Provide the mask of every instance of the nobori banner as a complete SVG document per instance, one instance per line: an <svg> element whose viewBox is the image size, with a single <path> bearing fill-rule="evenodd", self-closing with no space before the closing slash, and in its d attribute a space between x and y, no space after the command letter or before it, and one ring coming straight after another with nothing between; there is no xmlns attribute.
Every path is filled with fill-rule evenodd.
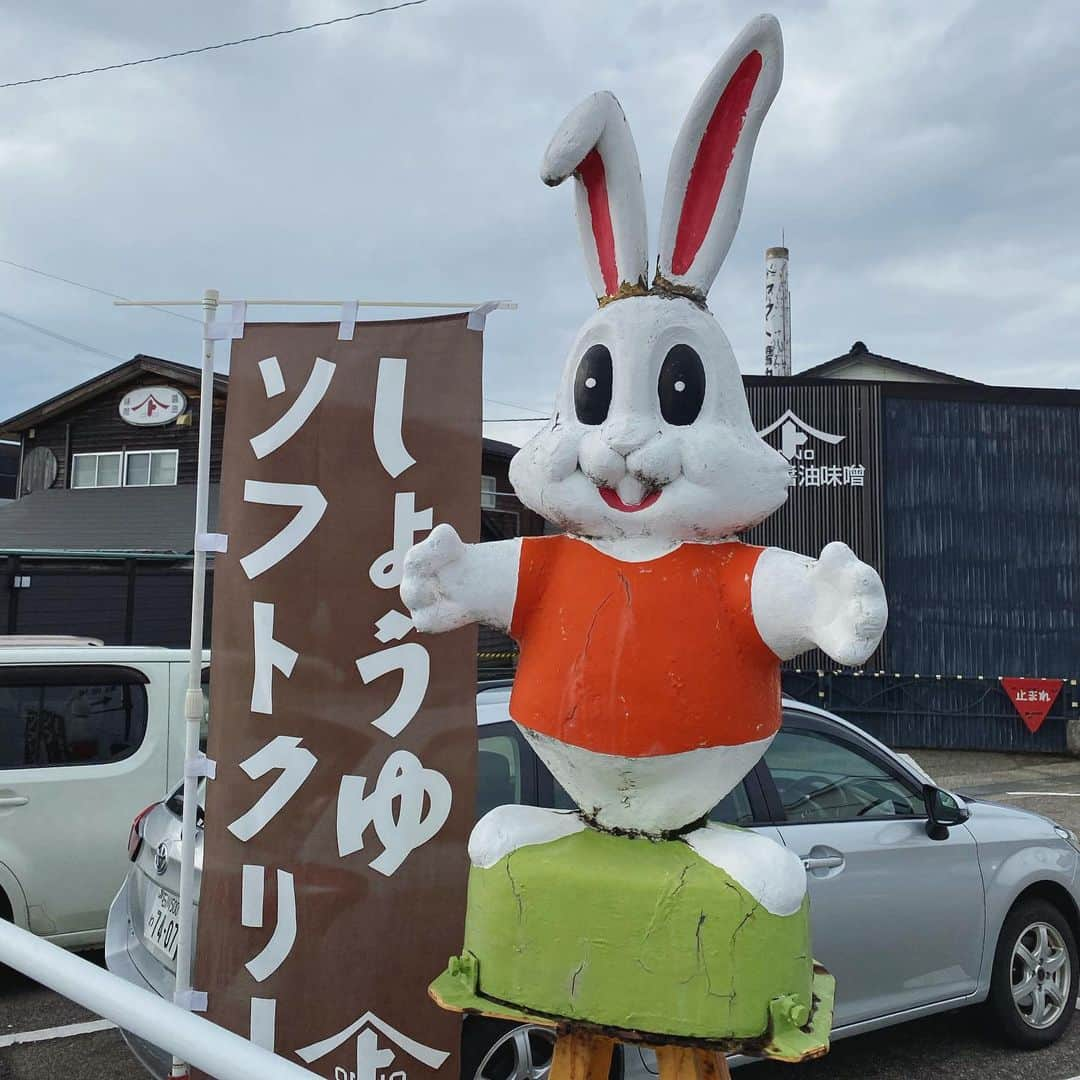
<svg viewBox="0 0 1080 1080"><path fill-rule="evenodd" d="M463 316L357 324L352 340L338 341L339 324L249 324L233 346L219 516L228 551L216 556L209 749L218 769L208 788L194 986L207 993L209 1018L328 1078L416 1080L457 1076L458 1020L430 1003L426 987L460 945L467 874L466 840L474 815L475 723L475 630L418 639L398 595L404 554L440 521L475 540L479 523L482 335Z"/></svg>

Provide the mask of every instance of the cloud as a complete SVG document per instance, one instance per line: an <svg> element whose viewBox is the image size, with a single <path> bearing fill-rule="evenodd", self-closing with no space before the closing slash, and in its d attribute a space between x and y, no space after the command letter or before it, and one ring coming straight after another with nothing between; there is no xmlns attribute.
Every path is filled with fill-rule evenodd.
<svg viewBox="0 0 1080 1080"><path fill-rule="evenodd" d="M0 137L0 255L129 296L195 296L211 285L226 295L517 300L520 310L492 315L485 347L485 387L489 396L545 414L573 334L591 308L567 189L544 189L536 174L545 143L569 108L598 87L618 93L639 145L654 241L670 147L699 82L758 4L742 0L509 4L491 0L432 0L425 6L248 46L80 79L0 91L6 121ZM1077 225L1075 190L1080 190L1079 25L1065 0L900 5L882 0L786 0L776 6L786 37L786 79L758 145L741 229L710 299L746 371L762 370L762 251L785 234L791 253L795 369L827 360L861 338L875 351L989 381L1076 382L1073 359L1060 345L1080 336L1076 262L1066 246ZM55 0L9 12L0 66L8 80L194 46L357 11L355 0L294 0L273 10L249 0L222 7L167 8ZM152 312L114 309L107 300L0 265L1 309L123 357L140 351L196 363L200 345L193 325ZM109 365L0 319L0 353L8 373L5 413L13 413ZM522 415L492 402L488 416Z"/></svg>

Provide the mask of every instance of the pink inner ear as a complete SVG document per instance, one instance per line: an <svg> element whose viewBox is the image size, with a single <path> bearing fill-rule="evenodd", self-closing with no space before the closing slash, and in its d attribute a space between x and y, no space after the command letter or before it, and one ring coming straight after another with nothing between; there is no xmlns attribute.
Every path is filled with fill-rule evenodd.
<svg viewBox="0 0 1080 1080"><path fill-rule="evenodd" d="M590 215L591 226L606 295L611 296L618 292L619 278L616 260L614 235L610 212L604 164L598 150L594 148L586 156L579 165L576 171L586 190Z"/></svg>
<svg viewBox="0 0 1080 1080"><path fill-rule="evenodd" d="M756 50L749 53L738 67L721 95L705 129L690 173L678 226L671 264L673 275L684 275L689 271L706 236L714 215L746 116L752 94L763 64L762 55Z"/></svg>

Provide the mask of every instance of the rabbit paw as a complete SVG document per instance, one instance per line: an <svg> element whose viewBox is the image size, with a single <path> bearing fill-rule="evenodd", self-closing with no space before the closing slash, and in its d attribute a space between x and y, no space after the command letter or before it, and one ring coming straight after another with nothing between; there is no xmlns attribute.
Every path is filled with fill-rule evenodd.
<svg viewBox="0 0 1080 1080"><path fill-rule="evenodd" d="M867 659L879 643L886 624L888 611L884 587L876 571L858 559L846 543L832 542L825 547L810 572L815 594L814 612L811 630L814 643L842 665L858 665Z"/></svg>
<svg viewBox="0 0 1080 1080"><path fill-rule="evenodd" d="M443 523L437 526L429 535L406 554L400 591L403 602L409 608L415 628L422 632L438 632L454 629L475 620L462 596L467 570L467 548L451 525Z"/></svg>

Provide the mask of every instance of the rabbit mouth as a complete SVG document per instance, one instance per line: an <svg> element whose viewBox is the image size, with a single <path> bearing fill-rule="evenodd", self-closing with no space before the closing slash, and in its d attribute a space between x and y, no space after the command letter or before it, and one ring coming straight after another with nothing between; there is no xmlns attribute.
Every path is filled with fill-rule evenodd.
<svg viewBox="0 0 1080 1080"><path fill-rule="evenodd" d="M621 512L630 513L641 511L654 504L661 495L661 488L656 488L646 493L642 499L636 504L625 503L614 488L602 486L597 489L600 496L608 506Z"/></svg>

